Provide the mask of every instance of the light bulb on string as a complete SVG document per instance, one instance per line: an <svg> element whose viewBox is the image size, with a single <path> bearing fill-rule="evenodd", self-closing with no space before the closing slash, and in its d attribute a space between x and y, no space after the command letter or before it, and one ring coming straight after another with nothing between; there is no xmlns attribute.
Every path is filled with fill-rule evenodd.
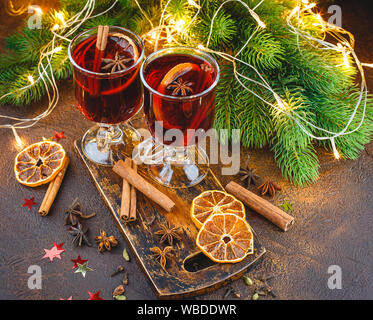
<svg viewBox="0 0 373 320"><path fill-rule="evenodd" d="M56 15L57 18L61 21L64 26L66 25L66 20L65 22L64 16L62 12L58 12Z"/></svg>
<svg viewBox="0 0 373 320"><path fill-rule="evenodd" d="M11 128L13 132L13 134L15 138L15 144L17 149L20 150L24 149L26 145L20 137L17 132L14 126L11 127Z"/></svg>
<svg viewBox="0 0 373 320"><path fill-rule="evenodd" d="M331 143L333 151L334 157L337 159L335 160L339 160L341 158L340 154L337 149L335 143L334 138L332 138L331 141Z"/></svg>
<svg viewBox="0 0 373 320"><path fill-rule="evenodd" d="M184 25L186 24L184 20L183 19L179 19L181 20L176 21L175 25L175 29L179 32L183 30Z"/></svg>
<svg viewBox="0 0 373 320"><path fill-rule="evenodd" d="M27 78L31 85L32 85L36 82L35 81L32 75L29 75Z"/></svg>
<svg viewBox="0 0 373 320"><path fill-rule="evenodd" d="M188 0L188 4L197 8L200 8L200 4L199 6L194 0Z"/></svg>

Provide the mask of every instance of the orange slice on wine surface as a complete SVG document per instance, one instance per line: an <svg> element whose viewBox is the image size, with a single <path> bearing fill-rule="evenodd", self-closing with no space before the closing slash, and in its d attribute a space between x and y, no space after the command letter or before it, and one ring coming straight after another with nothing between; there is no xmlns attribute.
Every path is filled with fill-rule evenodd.
<svg viewBox="0 0 373 320"><path fill-rule="evenodd" d="M133 40L129 37L123 34L119 33L112 33L114 34L109 34L109 37L113 37L118 38L118 40L114 40L117 44L118 48L120 49L119 51L120 55L124 58L124 56L128 58L132 58L133 60L133 64L135 64L139 58L139 51L137 46Z"/></svg>
<svg viewBox="0 0 373 320"><path fill-rule="evenodd" d="M241 261L248 255L254 253L254 240L252 231L246 220L234 214L228 213L212 215L206 220L198 234L196 241L197 245L204 254L212 260L219 263L236 263Z"/></svg>
<svg viewBox="0 0 373 320"><path fill-rule="evenodd" d="M198 76L200 76L201 70L197 64L186 62L188 63L180 63L169 70L163 78L157 89L157 92L167 95L182 97L194 94L194 88L196 87ZM156 121L163 121L163 126L167 129L182 129L179 124L183 119L178 118L190 117L192 110L192 102L174 102L164 98L155 95L153 99L153 110ZM176 105L183 109L178 112L174 109Z"/></svg>
<svg viewBox="0 0 373 320"><path fill-rule="evenodd" d="M201 228L203 224L211 215L223 213L228 213L236 215L241 218L245 219L245 209L243 203L235 198L235 197L225 192L217 190L210 191L205 191L195 198L193 200L191 208L191 217L193 221L198 228Z"/></svg>
<svg viewBox="0 0 373 320"><path fill-rule="evenodd" d="M66 160L66 153L62 146L58 143L50 141L45 141L37 143L31 145L19 153L15 158L14 171L18 182L29 187L35 187L49 182L53 180L63 167Z"/></svg>

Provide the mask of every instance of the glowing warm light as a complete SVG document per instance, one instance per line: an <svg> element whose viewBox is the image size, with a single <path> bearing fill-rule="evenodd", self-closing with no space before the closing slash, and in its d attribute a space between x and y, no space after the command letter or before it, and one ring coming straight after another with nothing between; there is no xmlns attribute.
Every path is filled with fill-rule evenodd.
<svg viewBox="0 0 373 320"><path fill-rule="evenodd" d="M291 16L295 15L300 9L300 8L301 7L297 6L292 10L291 15Z"/></svg>
<svg viewBox="0 0 373 320"><path fill-rule="evenodd" d="M350 67L349 59L348 56L349 54L344 46L340 43L337 44L337 45L341 52L342 52L344 60L344 63L345 67Z"/></svg>
<svg viewBox="0 0 373 320"><path fill-rule="evenodd" d="M302 0L302 3L305 4L309 4L309 1L307 0Z"/></svg>
<svg viewBox="0 0 373 320"><path fill-rule="evenodd" d="M201 8L200 7L194 0L188 0L188 4L197 8Z"/></svg>
<svg viewBox="0 0 373 320"><path fill-rule="evenodd" d="M15 137L15 144L17 149L19 150L24 149L26 145L22 139L21 139L16 130L14 127L11 127L14 135Z"/></svg>
<svg viewBox="0 0 373 320"><path fill-rule="evenodd" d="M44 57L45 56L51 55L58 52L62 50L62 47L60 46L58 47L57 47L54 49L46 53L44 53Z"/></svg>
<svg viewBox="0 0 373 320"><path fill-rule="evenodd" d="M56 15L57 18L61 21L63 25L66 25L66 20L65 22L64 16L62 12L58 12Z"/></svg>
<svg viewBox="0 0 373 320"><path fill-rule="evenodd" d="M337 149L335 143L334 138L331 139L332 150L333 149L334 156L338 161L341 157L340 154Z"/></svg>
<svg viewBox="0 0 373 320"><path fill-rule="evenodd" d="M203 50L206 48L201 44L200 43L197 47L198 49Z"/></svg>
<svg viewBox="0 0 373 320"><path fill-rule="evenodd" d="M155 40L157 36L157 34L154 30L151 34L151 38Z"/></svg>
<svg viewBox="0 0 373 320"><path fill-rule="evenodd" d="M34 76L29 75L28 78L28 80L31 84L32 86L35 82L35 81L33 77Z"/></svg>
<svg viewBox="0 0 373 320"><path fill-rule="evenodd" d="M59 29L59 24L55 24L52 28L53 31L55 31Z"/></svg>
<svg viewBox="0 0 373 320"><path fill-rule="evenodd" d="M175 23L175 27L178 32L180 32L183 28L184 24L185 26L185 21L181 19L179 20Z"/></svg>
<svg viewBox="0 0 373 320"><path fill-rule="evenodd" d="M258 23L259 27L264 28L262 29L266 28L266 24L261 20L258 14L254 11L250 9L250 11L249 9L250 13L256 21Z"/></svg>

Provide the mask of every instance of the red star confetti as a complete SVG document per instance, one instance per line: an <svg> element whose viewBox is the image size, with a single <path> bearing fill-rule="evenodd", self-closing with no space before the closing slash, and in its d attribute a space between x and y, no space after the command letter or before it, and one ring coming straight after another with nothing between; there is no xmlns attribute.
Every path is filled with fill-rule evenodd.
<svg viewBox="0 0 373 320"><path fill-rule="evenodd" d="M53 246L55 246L58 250L63 251L60 253L65 252L65 248L64 250L62 247L64 244L65 243L57 244L54 242L53 241Z"/></svg>
<svg viewBox="0 0 373 320"><path fill-rule="evenodd" d="M65 250L61 248L63 244L59 245L56 245L54 242L52 248L48 250L49 249L44 249L45 253L45 254L42 258L42 259L49 258L52 263L54 259L55 258L61 259L61 253L65 252ZM62 249L57 249L60 248Z"/></svg>
<svg viewBox="0 0 373 320"><path fill-rule="evenodd" d="M80 255L78 255L77 259L71 259L72 262L74 262L74 264L72 268L73 269L77 268L79 263L81 265L82 265L89 260L85 259L82 259Z"/></svg>
<svg viewBox="0 0 373 320"><path fill-rule="evenodd" d="M59 300L72 300L72 296L71 296L67 299L60 298Z"/></svg>
<svg viewBox="0 0 373 320"><path fill-rule="evenodd" d="M32 206L37 205L36 201L35 203L34 201L34 197L33 197L29 199L24 198L24 204L22 204L22 207L28 207L29 211L30 211Z"/></svg>
<svg viewBox="0 0 373 320"><path fill-rule="evenodd" d="M88 291L89 297L88 301L89 300L105 300L101 297L100 296L100 290L98 291L97 292L93 294L93 293Z"/></svg>
<svg viewBox="0 0 373 320"><path fill-rule="evenodd" d="M54 139L58 142L62 139L66 139L66 137L64 135L64 131L59 132L55 131L54 134L53 139Z"/></svg>

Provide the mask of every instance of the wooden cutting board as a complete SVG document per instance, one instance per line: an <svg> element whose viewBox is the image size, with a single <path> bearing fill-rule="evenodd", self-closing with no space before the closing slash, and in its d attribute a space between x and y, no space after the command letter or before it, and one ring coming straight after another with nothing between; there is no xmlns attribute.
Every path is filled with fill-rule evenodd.
<svg viewBox="0 0 373 320"><path fill-rule="evenodd" d="M177 204L173 212L168 213L137 191L137 221L126 224L120 223L119 214L121 202L121 191L122 179L114 173L111 168L99 166L88 160L82 151L80 139L75 144L75 150L87 168L101 196L104 200L116 223L123 235L136 259L150 280L157 295L161 298L183 298L194 295L205 293L238 278L251 267L264 255L265 249L254 232L254 254L248 256L241 262L234 264L219 264L212 261L201 253L195 243L198 230L191 220L189 211L192 200L201 193L208 190L225 190L219 182L211 170L205 179L199 184L191 188L177 189L166 188L149 178L146 166L140 166L137 171L149 181L156 185L159 190L166 194ZM180 227L180 233L182 240L174 244L175 259L168 261L166 272L154 258L150 248L157 246L162 247L159 242L160 237L153 233L159 229L158 224L168 221L176 227Z"/></svg>

